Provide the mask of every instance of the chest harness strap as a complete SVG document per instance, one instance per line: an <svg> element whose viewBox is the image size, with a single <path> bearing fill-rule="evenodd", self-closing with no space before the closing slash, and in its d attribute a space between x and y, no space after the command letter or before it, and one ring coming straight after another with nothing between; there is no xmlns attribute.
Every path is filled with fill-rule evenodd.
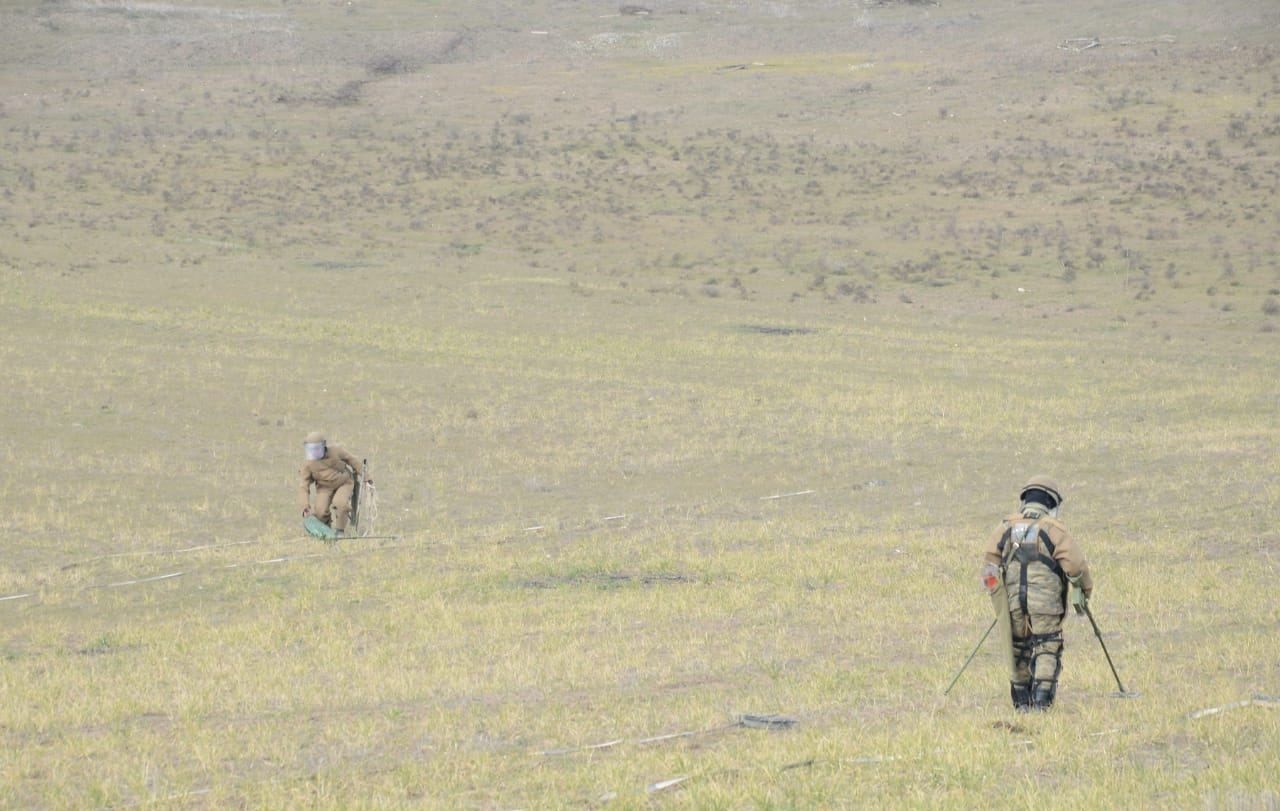
<svg viewBox="0 0 1280 811"><path fill-rule="evenodd" d="M1015 524L1008 529L997 546L1007 564L1015 554L1019 562L1018 604L1030 628L1031 616L1028 605L1028 570L1031 563L1037 562L1047 567L1065 584L1066 576L1059 563L1054 559L1055 547L1047 533L1040 529L1039 522L1028 524Z"/></svg>

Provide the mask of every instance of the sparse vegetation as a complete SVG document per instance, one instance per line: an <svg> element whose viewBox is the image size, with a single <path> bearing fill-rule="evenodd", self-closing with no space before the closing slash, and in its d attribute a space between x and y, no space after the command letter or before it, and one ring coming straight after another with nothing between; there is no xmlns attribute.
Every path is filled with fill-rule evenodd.
<svg viewBox="0 0 1280 811"><path fill-rule="evenodd" d="M1276 393L1280 120L1275 7L1245 0L1181 4L1155 21L1139 5L715 2L595 8L573 3L392 3L377 4L27 3L0 8L0 360L5 371L0 476L7 536L0 575L0 807L690 807L1275 807L1280 740L1274 708L1253 704L1194 719L1193 711L1279 691L1274 638ZM1070 623L1061 703L1049 717L1012 716L994 648L984 650L949 699L939 694L989 619L974 579L979 546L1023 476L1046 469L1064 481L1069 521L1095 563L1097 612L1126 683L1145 695L1122 703L1086 625ZM301 535L290 496L301 436L317 427L376 462L386 540L320 546ZM786 714L790 729L733 725L741 713Z"/></svg>

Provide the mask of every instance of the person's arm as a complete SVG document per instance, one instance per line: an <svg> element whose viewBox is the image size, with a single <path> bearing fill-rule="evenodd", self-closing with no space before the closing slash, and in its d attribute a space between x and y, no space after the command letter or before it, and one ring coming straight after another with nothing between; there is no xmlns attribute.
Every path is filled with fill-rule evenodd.
<svg viewBox="0 0 1280 811"><path fill-rule="evenodd" d="M1082 548L1075 541L1066 530L1062 528L1062 533L1055 546L1054 557L1057 561L1068 578L1081 589L1086 597L1090 596L1093 589L1093 583L1087 559Z"/></svg>
<svg viewBox="0 0 1280 811"><path fill-rule="evenodd" d="M339 460L351 468L356 477L363 480L364 473L362 463L351 454L340 448L334 448L335 454Z"/></svg>
<svg viewBox="0 0 1280 811"><path fill-rule="evenodd" d="M984 565L988 564L999 566L1003 561L1003 555L999 545L1008 526L1002 522L993 532L989 538L984 551L984 555L983 559Z"/></svg>
<svg viewBox="0 0 1280 811"><path fill-rule="evenodd" d="M310 501L310 488L313 481L313 478L308 467L304 465L300 471L300 484L298 492L298 503L301 509L304 518L308 516L311 512Z"/></svg>

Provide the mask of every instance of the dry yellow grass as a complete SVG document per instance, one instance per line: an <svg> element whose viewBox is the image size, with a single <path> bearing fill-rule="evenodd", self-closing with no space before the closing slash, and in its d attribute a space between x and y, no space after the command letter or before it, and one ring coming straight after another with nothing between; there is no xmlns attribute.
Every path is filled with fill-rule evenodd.
<svg viewBox="0 0 1280 811"><path fill-rule="evenodd" d="M1280 714L1264 702L1193 718L1193 712L1280 692L1272 640L1277 626L1276 327L1280 278L1275 232L1275 10L1252 3L1184 4L1161 20L1127 1L1085 13L1061 4L842 7L784 3L659 5L653 18L609 17L578 3L326 5L9 4L0 16L0 324L0 496L7 510L0 592L0 806L17 808L176 807L467 808L1276 807ZM980 545L1026 475L1045 469L1067 487L1066 519L1091 556L1099 583L1094 607L1132 701L1110 697L1116 685L1086 622L1070 621L1060 703L1049 716L1014 716L993 647L981 652L950 696L940 694L990 619L974 578ZM376 465L383 539L323 545L302 536L292 499L300 437L317 426ZM741 727L743 713L792 717L788 730ZM1056 46L1090 29L1105 45L1075 53Z"/></svg>

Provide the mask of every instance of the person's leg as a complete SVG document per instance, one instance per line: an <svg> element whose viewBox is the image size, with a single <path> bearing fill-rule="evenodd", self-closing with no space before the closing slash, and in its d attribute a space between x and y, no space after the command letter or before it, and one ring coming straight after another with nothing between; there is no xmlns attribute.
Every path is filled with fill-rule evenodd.
<svg viewBox="0 0 1280 811"><path fill-rule="evenodd" d="M1031 708L1033 700L1032 693L1033 674L1032 670L1033 656L1033 646L1030 639L1013 637L1014 667L1010 688L1011 698L1015 710L1025 711Z"/></svg>
<svg viewBox="0 0 1280 811"><path fill-rule="evenodd" d="M333 492L332 503L333 520L331 525L337 532L345 532L348 523L351 506L351 499L354 489L354 482L349 482L340 486Z"/></svg>
<svg viewBox="0 0 1280 811"><path fill-rule="evenodd" d="M1037 615L1034 619L1034 624L1038 633L1032 637L1031 671L1033 680L1032 703L1036 710L1048 710L1054 702L1061 668L1061 656L1063 648L1063 640L1061 630L1061 616Z"/></svg>
<svg viewBox="0 0 1280 811"><path fill-rule="evenodd" d="M312 511L312 514L322 521L327 524L331 524L330 515L329 515L331 503L335 491L317 485L315 495Z"/></svg>
<svg viewBox="0 0 1280 811"><path fill-rule="evenodd" d="M1032 706L1033 656L1033 649L1030 636L1026 635L1027 625L1022 612L1015 609L1011 613L1011 624L1014 634L1012 639L1013 659L1013 669L1010 688L1012 702L1015 709L1021 711L1029 710Z"/></svg>

